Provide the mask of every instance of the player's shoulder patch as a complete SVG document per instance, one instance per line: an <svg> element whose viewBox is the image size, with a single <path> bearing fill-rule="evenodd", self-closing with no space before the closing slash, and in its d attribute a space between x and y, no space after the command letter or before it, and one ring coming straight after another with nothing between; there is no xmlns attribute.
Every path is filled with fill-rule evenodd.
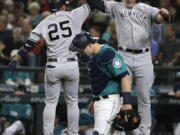
<svg viewBox="0 0 180 135"><path fill-rule="evenodd" d="M108 48L101 54L101 55L99 59L100 61L101 62L99 63L106 64L112 61L115 55L115 53L112 49Z"/></svg>
<svg viewBox="0 0 180 135"><path fill-rule="evenodd" d="M114 60L113 58L113 67L118 68L120 68L122 65L121 60L119 58L115 58Z"/></svg>

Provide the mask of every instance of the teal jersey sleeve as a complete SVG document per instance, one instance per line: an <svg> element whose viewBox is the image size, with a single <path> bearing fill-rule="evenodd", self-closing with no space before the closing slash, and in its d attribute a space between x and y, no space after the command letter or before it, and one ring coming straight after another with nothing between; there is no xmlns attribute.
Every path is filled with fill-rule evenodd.
<svg viewBox="0 0 180 135"><path fill-rule="evenodd" d="M8 115L9 111L7 104L3 104L1 108L0 113L1 116L5 116Z"/></svg>
<svg viewBox="0 0 180 135"><path fill-rule="evenodd" d="M124 62L123 58L118 54L116 53L113 59L109 64L108 62L107 68L108 72L113 76L111 77L116 77L121 78L129 73L128 72L125 62L124 64Z"/></svg>
<svg viewBox="0 0 180 135"><path fill-rule="evenodd" d="M30 120L32 120L32 109L31 105L27 104L3 104L1 110L1 116L5 116L8 120L9 122L13 122L17 120L21 120L25 122L25 121Z"/></svg>
<svg viewBox="0 0 180 135"><path fill-rule="evenodd" d="M87 113L80 113L80 117L79 124L81 126L85 126L90 125L94 123L94 119L93 115L91 115Z"/></svg>
<svg viewBox="0 0 180 135"><path fill-rule="evenodd" d="M26 79L30 79L30 76L28 72L24 72L23 75L23 79L25 80Z"/></svg>
<svg viewBox="0 0 180 135"><path fill-rule="evenodd" d="M124 61L121 55L115 50L113 48L106 45L104 45L100 50L98 56L99 54L99 63L102 64L98 67L102 69L102 67L106 67L106 71L105 69L102 70L108 74L110 74L111 77L121 78L127 74L128 74L128 71L125 63L124 62Z"/></svg>
<svg viewBox="0 0 180 135"><path fill-rule="evenodd" d="M16 71L13 75L11 74L9 73L11 72L4 72L3 75L3 80L6 81L9 79L13 79L11 80L15 81L15 75L17 74Z"/></svg>
<svg viewBox="0 0 180 135"><path fill-rule="evenodd" d="M24 104L23 111L22 109L22 114L20 114L21 116L22 117L28 120L32 120L32 109L31 105L27 104Z"/></svg>
<svg viewBox="0 0 180 135"><path fill-rule="evenodd" d="M61 135L63 129L67 128L66 127L62 125L60 125L60 126L54 129L54 135Z"/></svg>
<svg viewBox="0 0 180 135"><path fill-rule="evenodd" d="M18 72L18 76L17 80L19 78L23 80L30 78L29 73L27 72Z"/></svg>
<svg viewBox="0 0 180 135"><path fill-rule="evenodd" d="M24 80L30 78L30 76L28 72L15 72L12 76L12 74L9 73L11 72L4 72L3 75L3 80L6 81L9 79L13 79L11 80L16 81L19 79Z"/></svg>

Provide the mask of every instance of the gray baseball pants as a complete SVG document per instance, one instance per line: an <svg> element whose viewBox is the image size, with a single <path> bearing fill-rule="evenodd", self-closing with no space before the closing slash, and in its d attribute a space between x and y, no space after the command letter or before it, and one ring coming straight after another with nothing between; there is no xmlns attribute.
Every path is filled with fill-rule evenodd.
<svg viewBox="0 0 180 135"><path fill-rule="evenodd" d="M123 57L130 73L135 82L135 87L137 91L138 107L138 111L141 118L141 123L139 128L133 131L133 135L150 135L151 123L151 110L150 93L149 91L154 81L154 75L153 66L151 58L151 54L150 52L146 52L139 54L134 54L126 52L120 51L120 53Z"/></svg>
<svg viewBox="0 0 180 135"><path fill-rule="evenodd" d="M67 111L68 125L67 132L68 130L68 135L78 135L79 125L79 115L78 100L78 96L79 76L79 69L77 60L72 62L49 62L46 64L45 77L45 108L43 114L43 127L44 135L53 135L54 133L54 125L56 108L58 101L61 89L64 91L64 95L67 106Z"/></svg>

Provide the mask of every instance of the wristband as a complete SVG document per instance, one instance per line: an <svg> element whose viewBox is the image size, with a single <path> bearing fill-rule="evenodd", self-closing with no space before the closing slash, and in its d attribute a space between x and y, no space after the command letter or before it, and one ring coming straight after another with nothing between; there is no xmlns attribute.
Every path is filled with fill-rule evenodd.
<svg viewBox="0 0 180 135"><path fill-rule="evenodd" d="M27 54L26 51L25 52L23 48L20 48L18 52L19 55L23 57L26 57Z"/></svg>
<svg viewBox="0 0 180 135"><path fill-rule="evenodd" d="M131 104L131 92L126 92L122 93L123 100L123 104Z"/></svg>

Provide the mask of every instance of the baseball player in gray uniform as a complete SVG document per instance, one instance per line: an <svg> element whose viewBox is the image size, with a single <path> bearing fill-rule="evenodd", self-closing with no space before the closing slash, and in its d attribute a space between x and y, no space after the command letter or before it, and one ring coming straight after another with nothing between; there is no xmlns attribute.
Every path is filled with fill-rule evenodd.
<svg viewBox="0 0 180 135"><path fill-rule="evenodd" d="M128 67L128 69L131 75L135 80L136 88L138 92L137 97L138 95L138 110L141 117L141 124L138 130L134 131L133 134L138 135L150 135L151 121L150 100L150 96L148 91L151 87L153 83L154 79L153 66L151 58L150 47L151 27L154 22L159 23L166 21L170 19L168 10L164 9L159 9L143 3L141 3L137 0L125 0L125 2L117 2L98 0L86 0L91 8L91 9L95 8L107 13L111 14L114 18L116 23L116 30L118 38L118 47L119 51L123 57Z"/></svg>
<svg viewBox="0 0 180 135"><path fill-rule="evenodd" d="M53 135L54 129L55 112L58 100L60 94L60 90L63 89L64 91L65 100L67 104L68 127L67 129L68 135L78 135L79 123L78 95L79 75L79 71L78 62L76 56L76 54L69 51L69 47L76 34L81 33L81 27L84 21L91 11L87 4L85 4L80 7L68 12L65 11L67 3L66 0L49 0L49 7L53 13L46 18L31 32L29 37L25 45L19 50L17 54L8 66L9 70L13 72L15 71L17 62L21 59L25 57L28 51L32 50L37 43L41 38L45 40L47 47L47 62L45 72L45 103L46 103L43 115L43 127L44 135Z"/></svg>

